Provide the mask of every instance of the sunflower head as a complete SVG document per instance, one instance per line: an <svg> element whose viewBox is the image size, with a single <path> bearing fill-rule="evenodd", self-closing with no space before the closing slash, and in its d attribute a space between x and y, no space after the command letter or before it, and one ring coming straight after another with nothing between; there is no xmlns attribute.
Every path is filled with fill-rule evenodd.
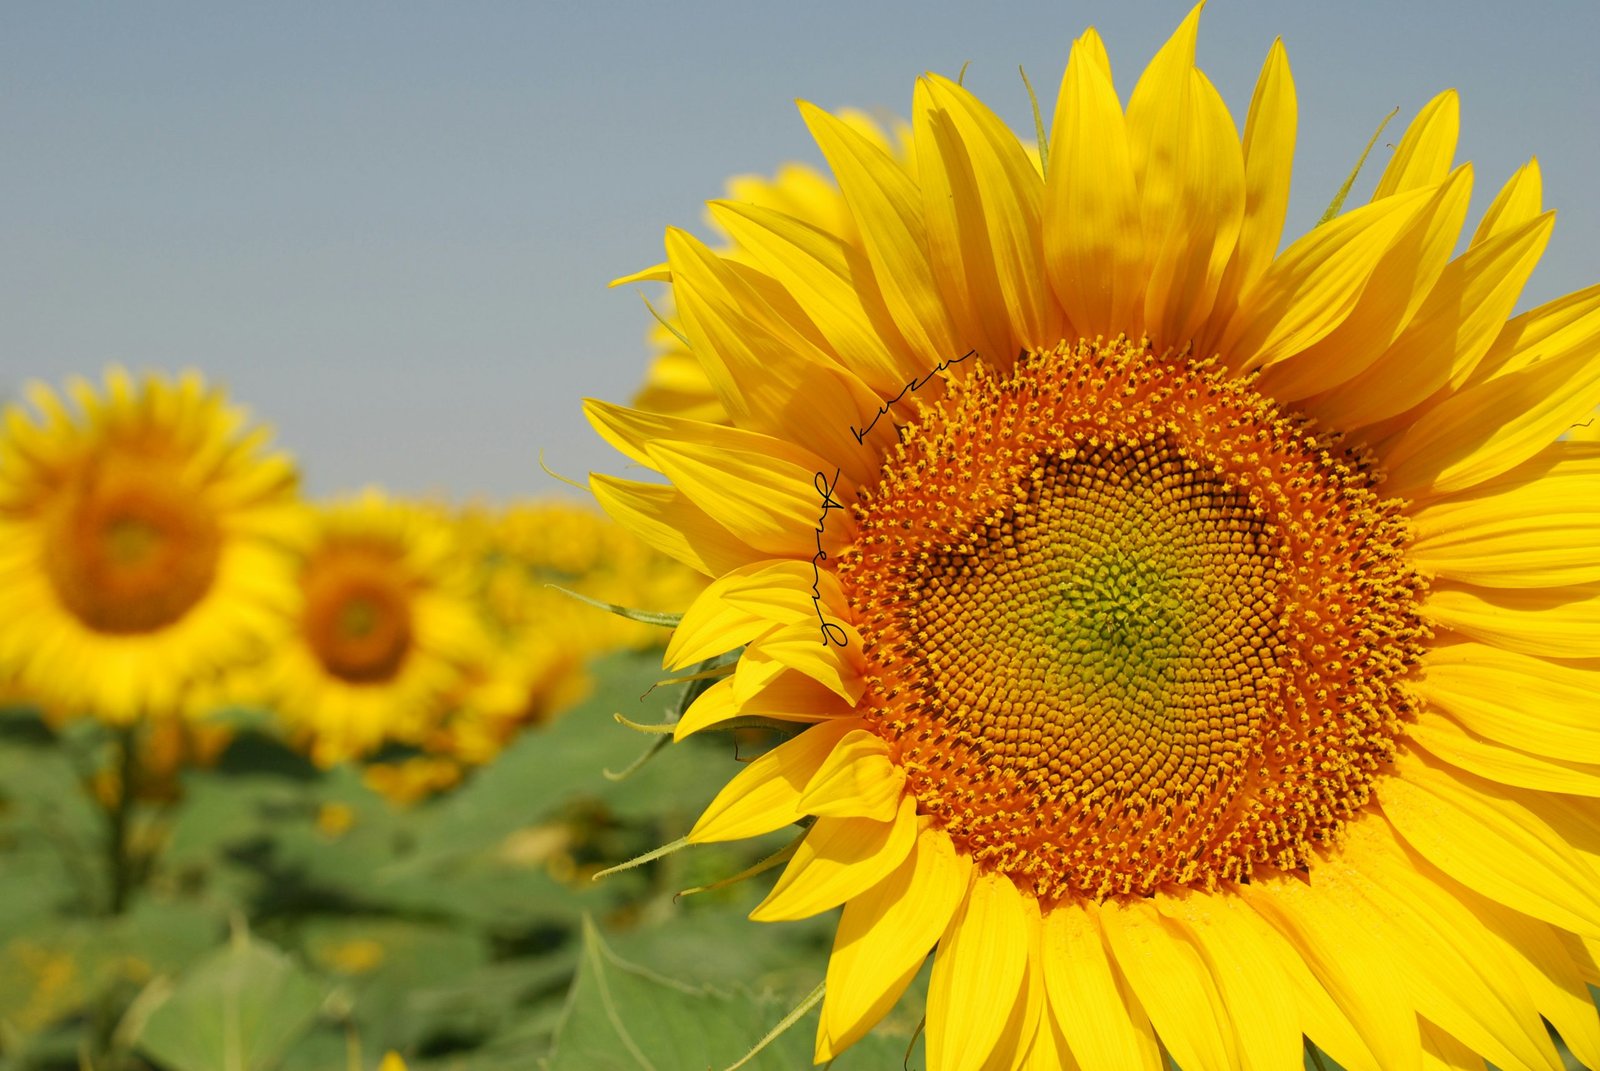
<svg viewBox="0 0 1600 1071"><path fill-rule="evenodd" d="M931 74L916 83L909 141L899 153L808 103L800 110L836 181L843 223L737 199L711 205L732 246L718 251L675 229L665 244L677 327L722 409L715 420L589 403L596 430L660 481L592 477L596 499L644 540L712 578L684 613L664 659L676 671L716 658L727 670L683 715L678 737L746 715L793 722L797 733L736 773L689 833L689 843L753 837L811 818L756 920L794 920L843 905L817 1040L817 1060L833 1058L888 1011L935 949L926 1017L930 1068L1160 1068L1164 1050L1182 1067L1298 1067L1304 1033L1350 1069L1439 1065L1558 1066L1544 1019L1589 1063L1600 1061L1600 1025L1589 997L1600 950L1600 736L1593 715L1600 651L1600 455L1582 427L1600 401L1600 287L1508 319L1551 231L1534 162L1512 175L1463 245L1473 170L1454 163L1459 105L1445 92L1421 109L1364 204L1336 214L1280 250L1298 118L1284 47L1270 49L1242 131L1195 60L1197 7L1121 101L1104 45L1091 29L1075 43L1036 153L960 83Z"/></svg>
<svg viewBox="0 0 1600 1071"><path fill-rule="evenodd" d="M74 379L65 391L73 405L43 384L29 387L34 413L12 405L0 441L0 658L15 666L26 687L48 706L91 711L113 720L127 721L146 711L175 712L192 686L249 657L283 630L291 586L288 544L293 537L297 478L287 457L265 452L266 429L255 427L197 374L132 376L113 367L100 389Z"/></svg>
<svg viewBox="0 0 1600 1071"><path fill-rule="evenodd" d="M258 687L320 764L329 764L370 752L387 740L417 743L453 703L476 666L488 655L488 644L471 597L470 575L451 526L429 508L390 500L371 489L356 498L317 509L300 552L295 627L291 638L258 669Z"/></svg>

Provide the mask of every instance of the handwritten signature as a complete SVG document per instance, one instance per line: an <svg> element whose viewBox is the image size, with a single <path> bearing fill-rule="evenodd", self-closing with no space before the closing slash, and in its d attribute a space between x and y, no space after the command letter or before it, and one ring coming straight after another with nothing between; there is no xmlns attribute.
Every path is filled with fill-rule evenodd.
<svg viewBox="0 0 1600 1071"><path fill-rule="evenodd" d="M893 405L902 399L909 393L915 392L932 380L938 373L947 369L952 365L962 363L975 355L976 351L970 349L959 358L941 360L924 376L908 380L898 393L882 405L869 423L863 428L858 428L852 424L850 429L858 444L862 444L866 435L870 433L881 418L889 414Z"/></svg>
<svg viewBox="0 0 1600 1071"><path fill-rule="evenodd" d="M841 471L837 467L831 481L820 471L815 474L814 485L821 498L821 509L815 529L816 537L816 552L812 560L813 569L812 602L818 618L824 645L848 646L848 637L841 625L825 620L820 589L820 562L827 560L828 556L822 545L829 510L845 508L842 504L833 497L833 490L840 477Z"/></svg>
<svg viewBox="0 0 1600 1071"><path fill-rule="evenodd" d="M816 552L812 559L813 570L812 601L819 623L823 645L848 646L848 636L843 627L825 618L821 590L821 563L828 558L823 543L828 513L832 510L845 508L833 495L842 470L836 468L831 481L825 472L819 471L814 476L814 486L820 498L821 510L815 527L816 541ZM863 429L851 424L850 431L860 445L882 417L889 415L894 404L927 384L939 373L974 356L976 350L969 350L959 358L942 360L925 375L907 381L898 393L879 407L878 411Z"/></svg>

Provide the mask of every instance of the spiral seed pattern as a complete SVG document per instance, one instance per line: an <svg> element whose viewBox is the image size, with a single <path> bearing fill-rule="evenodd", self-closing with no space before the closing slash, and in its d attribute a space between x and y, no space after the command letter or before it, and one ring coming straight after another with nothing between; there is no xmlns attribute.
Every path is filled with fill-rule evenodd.
<svg viewBox="0 0 1600 1071"><path fill-rule="evenodd" d="M1404 559L1405 527L1398 503L1378 498L1375 475L1359 458L1220 370L1122 339L1030 354L1005 378L979 367L911 425L856 509L861 536L838 570L864 639L869 681L862 707L903 768L918 802L983 868L1004 873L1043 902L1246 881L1257 867L1303 868L1371 798L1375 776L1393 755L1412 704L1404 682L1426 635L1417 609L1424 584Z"/></svg>

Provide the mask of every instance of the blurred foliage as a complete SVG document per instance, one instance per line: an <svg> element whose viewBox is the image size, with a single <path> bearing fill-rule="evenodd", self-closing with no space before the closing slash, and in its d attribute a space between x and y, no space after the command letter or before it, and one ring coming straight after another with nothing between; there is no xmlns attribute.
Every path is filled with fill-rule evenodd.
<svg viewBox="0 0 1600 1071"><path fill-rule="evenodd" d="M631 765L653 740L615 724L614 712L643 723L660 722L677 698L672 689L650 689L661 674L656 653L621 653L594 661L592 698L548 726L521 734L455 789L403 808L373 793L353 766L318 769L266 731L268 721L244 710L227 716L236 735L211 766L181 769L178 791L136 801L128 811L123 864L132 892L116 913L112 814L96 784L117 742L111 729L86 719L51 727L27 709L0 714L0 1067L12 1071L371 1071L391 1048L415 1071L720 1068L736 1062L820 982L835 917L779 926L745 921L766 880L678 898L677 892L736 873L786 841L783 832L750 844L694 847L593 882L597 872L681 836L744 752L764 743L720 735L668 747L626 780L602 775ZM916 1031L916 1018L896 1013L881 1031L835 1064L841 1070L900 1066ZM760 1069L810 1067L815 1010L745 1066Z"/></svg>

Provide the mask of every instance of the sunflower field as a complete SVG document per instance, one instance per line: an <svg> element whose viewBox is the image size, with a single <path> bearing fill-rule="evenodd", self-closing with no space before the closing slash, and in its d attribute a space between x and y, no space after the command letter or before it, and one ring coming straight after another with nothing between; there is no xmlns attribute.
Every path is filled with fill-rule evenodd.
<svg viewBox="0 0 1600 1071"><path fill-rule="evenodd" d="M656 755L691 685L662 683L663 614L692 602L705 580L571 498L478 507L392 499L374 488L346 500L313 503L299 496L295 463L198 374L133 376L113 368L100 384L78 380L9 408L3 450L5 703L0 740L0 1060L14 1069L370 1069L391 1052L409 1068L608 1067L636 1046L683 1066L736 1061L810 989L795 953L825 948L826 933L808 926L751 942L739 920L755 901L743 887L718 884L782 846L733 847L646 863L597 881L600 872L678 837L715 793L699 760L764 746L760 729ZM750 1066L808 1065L797 1035ZM905 1051L914 1020L877 1052Z"/></svg>
<svg viewBox="0 0 1600 1071"><path fill-rule="evenodd" d="M317 499L291 449L201 371L126 371L27 384L0 417L0 1071L878 1071L1582 1071L1600 1059L1600 285L1526 308L1522 293L1554 230L1537 159L1499 177L1473 220L1457 93L1441 92L1404 123L1360 204L1364 153L1319 222L1297 235L1285 223L1300 110L1285 45L1270 47L1240 123L1196 61L1198 5L1122 95L1095 29L1073 42L1056 95L1016 132L958 78L920 77L905 119L799 104L825 166L734 178L708 209L711 238L669 228L662 262L615 280L646 288L653 321L631 401L575 400L615 463L553 497L476 503L363 491Z"/></svg>

